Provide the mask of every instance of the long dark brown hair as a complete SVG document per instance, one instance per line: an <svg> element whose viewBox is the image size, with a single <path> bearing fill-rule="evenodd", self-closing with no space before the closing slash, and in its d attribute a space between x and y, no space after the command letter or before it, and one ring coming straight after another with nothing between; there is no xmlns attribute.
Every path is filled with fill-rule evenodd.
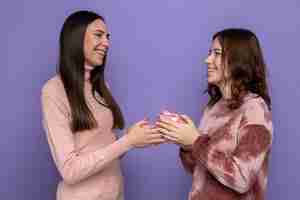
<svg viewBox="0 0 300 200"><path fill-rule="evenodd" d="M98 126L97 122L92 113L87 105L84 94L84 66L85 60L83 51L84 43L84 38L86 31L88 25L98 19L104 21L103 17L91 11L77 11L69 16L64 23L60 35L60 42L59 57L58 72L63 83L71 110L71 116L72 118L70 126L72 131L75 132L92 129ZM113 127L123 129L124 127L124 119L120 108L114 99L106 85L104 75L106 56L102 65L101 66L97 66L92 70L90 79L92 86L92 92L95 96L96 91L104 99L106 104L102 104L107 107L112 111L114 122Z"/></svg>
<svg viewBox="0 0 300 200"><path fill-rule="evenodd" d="M225 77L225 69L228 72L231 85L231 93L232 97L229 102L228 107L231 109L239 108L243 102L243 98L246 93L250 91L250 92L254 93L263 98L270 110L271 108L271 100L269 95L266 74L266 67L260 45L258 39L254 33L245 29L232 28L223 30L214 34L212 40L217 39L220 43L223 50L222 57L223 73L223 77ZM213 84L208 84L208 87L206 91L210 97L208 104L211 107L223 97L219 87Z"/></svg>

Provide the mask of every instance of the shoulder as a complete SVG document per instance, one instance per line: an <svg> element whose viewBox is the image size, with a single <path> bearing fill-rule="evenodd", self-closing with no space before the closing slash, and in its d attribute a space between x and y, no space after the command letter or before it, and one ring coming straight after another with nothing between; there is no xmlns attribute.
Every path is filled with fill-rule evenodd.
<svg viewBox="0 0 300 200"><path fill-rule="evenodd" d="M64 87L63 83L58 74L47 81L45 83L42 88L41 93L41 101L44 106L44 104L46 105L50 103L50 102L53 103L58 106L63 107L66 109L68 108L68 101Z"/></svg>
<svg viewBox="0 0 300 200"><path fill-rule="evenodd" d="M51 112L54 112L55 110L59 110L59 111L67 116L68 116L70 112L69 105L63 84L59 76L57 75L46 81L42 88L41 93L41 103L43 110L46 109Z"/></svg>
<svg viewBox="0 0 300 200"><path fill-rule="evenodd" d="M242 114L243 118L247 123L248 124L263 124L267 126L272 126L272 117L271 112L268 107L263 98L253 93L249 93L244 99L244 101L240 109L241 109Z"/></svg>
<svg viewBox="0 0 300 200"><path fill-rule="evenodd" d="M50 79L46 81L42 88L41 92L41 96L44 97L52 97L64 95L65 92L63 84L59 76L57 75L56 75Z"/></svg>

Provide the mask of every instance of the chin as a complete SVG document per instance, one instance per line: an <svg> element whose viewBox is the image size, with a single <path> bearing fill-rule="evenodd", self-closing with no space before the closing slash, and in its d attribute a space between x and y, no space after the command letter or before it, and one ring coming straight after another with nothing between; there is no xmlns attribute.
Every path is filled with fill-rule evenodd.
<svg viewBox="0 0 300 200"><path fill-rule="evenodd" d="M99 66L103 64L103 61L97 61L99 62L95 62L94 65L95 66Z"/></svg>
<svg viewBox="0 0 300 200"><path fill-rule="evenodd" d="M214 80L208 80L208 84L218 86L218 82Z"/></svg>
<svg viewBox="0 0 300 200"><path fill-rule="evenodd" d="M216 81L212 78L208 78L207 80L209 84L214 84L215 82Z"/></svg>

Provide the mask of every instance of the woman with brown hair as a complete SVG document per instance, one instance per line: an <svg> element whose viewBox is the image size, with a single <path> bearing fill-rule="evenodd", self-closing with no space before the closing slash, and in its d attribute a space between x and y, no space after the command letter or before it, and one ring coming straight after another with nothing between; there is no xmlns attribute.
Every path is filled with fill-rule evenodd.
<svg viewBox="0 0 300 200"><path fill-rule="evenodd" d="M57 191L57 200L120 200L124 199L123 190L123 179L119 159L123 154L133 148L142 147L161 143L165 141L157 131L145 119L131 126L121 138L117 139L113 128L124 129L124 120L120 109L106 84L104 75L106 55L109 47L109 34L103 17L90 11L79 11L69 15L64 24L60 36L59 67L57 75L46 82L42 90L42 99L43 122L52 156L57 168L61 175L63 180L59 183Z"/></svg>
<svg viewBox="0 0 300 200"><path fill-rule="evenodd" d="M243 29L226 29L215 34L212 39L212 44L206 61L207 65L208 92L209 100L198 128L194 124L192 120L186 115L178 115L180 120L172 120L166 115L162 114L157 124L166 138L180 145L180 156L185 169L193 174L193 183L189 196L189 200L262 200L266 189L269 153L271 148L273 132L273 127L271 119L271 103L266 78L266 68L258 39L251 31Z"/></svg>

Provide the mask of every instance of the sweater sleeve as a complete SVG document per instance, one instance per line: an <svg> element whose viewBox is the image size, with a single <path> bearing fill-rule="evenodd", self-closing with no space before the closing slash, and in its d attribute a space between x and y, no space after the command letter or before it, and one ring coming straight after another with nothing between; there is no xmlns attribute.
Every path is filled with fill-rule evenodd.
<svg viewBox="0 0 300 200"><path fill-rule="evenodd" d="M196 163L192 153L192 148L187 148L183 149L182 146L179 150L179 155L183 166L185 170L192 174L193 174L194 168Z"/></svg>
<svg viewBox="0 0 300 200"><path fill-rule="evenodd" d="M42 93L41 102L42 100L43 125L46 132L48 141L53 159L64 181L69 184L75 184L102 170L104 168L112 161L119 158L121 155L130 149L130 145L125 137L119 139L113 143L105 147L100 148L94 152L82 154L80 152L76 152L75 146L74 135L70 129L68 115L66 109L58 97L56 98Z"/></svg>
<svg viewBox="0 0 300 200"><path fill-rule="evenodd" d="M240 193L246 193L254 183L261 168L270 150L272 141L272 128L270 128L270 120L265 116L269 115L268 111L264 110L261 106L256 104L257 105L252 106L243 113L242 121L238 129L238 141L237 146L234 151L230 153L221 151L214 147L215 140L206 135L199 136L193 146L193 155L197 163L202 165L222 184ZM222 131L230 131L231 129L224 128Z"/></svg>
<svg viewBox="0 0 300 200"><path fill-rule="evenodd" d="M193 174L196 163L195 157L193 155L193 145L191 145L184 148L180 147L179 152L179 156L181 160L183 166L186 171L192 174ZM201 123L206 116L207 115L208 107L205 107L203 111L203 114L201 120L199 124L201 124ZM200 135L202 131L201 132L200 125L199 125L198 129L199 131L199 135Z"/></svg>

